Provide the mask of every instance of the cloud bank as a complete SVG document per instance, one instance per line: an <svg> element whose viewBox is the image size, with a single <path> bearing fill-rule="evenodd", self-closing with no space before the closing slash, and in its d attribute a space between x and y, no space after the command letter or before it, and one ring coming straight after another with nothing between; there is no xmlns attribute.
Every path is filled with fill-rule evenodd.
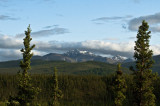
<svg viewBox="0 0 160 106"><path fill-rule="evenodd" d="M119 55L132 58L134 53L134 42L127 42L115 43L107 41L95 40L87 40L89 41L74 42L70 42L52 41L47 41L49 42L41 41L32 41L32 44L35 44L36 46L34 49L33 53L36 55L43 55L49 53L53 53L58 52L63 53L69 50L77 49L90 51L96 54L111 55ZM0 39L0 61L16 59L22 58L22 53L21 55L20 49L23 48L23 40L19 40L14 37L5 36L1 36ZM156 55L160 54L160 46L158 45L151 45L151 49L153 50L154 54L155 55ZM8 43L9 42L11 43Z"/></svg>
<svg viewBox="0 0 160 106"><path fill-rule="evenodd" d="M6 35L1 35L0 38L0 48L3 49L17 49L22 47L22 41L21 41L17 39L12 38L14 37L10 37Z"/></svg>

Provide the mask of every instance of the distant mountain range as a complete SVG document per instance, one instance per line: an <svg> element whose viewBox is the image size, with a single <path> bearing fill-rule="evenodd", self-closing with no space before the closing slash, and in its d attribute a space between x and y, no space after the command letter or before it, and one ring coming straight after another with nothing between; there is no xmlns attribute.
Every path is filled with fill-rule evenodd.
<svg viewBox="0 0 160 106"><path fill-rule="evenodd" d="M31 62L31 66L32 68L30 72L33 73L40 73L40 74L44 73L49 74L53 73L53 68L56 67L58 68L59 72L59 73L66 74L86 75L90 74L101 75L105 75L113 73L117 70L116 63L121 62L122 66L122 71L124 71L124 73L133 73L127 69L131 66L135 67L135 62L131 59L124 57L118 55L110 58L111 57L103 57L92 53L87 51L81 51L76 49L67 52L63 54L51 53L48 54L43 56L33 56ZM18 70L21 70L19 66L20 60L11 60L13 61L0 62L0 73L12 73L14 74L18 72ZM154 59L155 63L152 68L153 72L158 72L160 75L160 55L156 55L158 56L153 56L153 61Z"/></svg>
<svg viewBox="0 0 160 106"><path fill-rule="evenodd" d="M95 55L94 53L87 51L83 51L76 49L75 50L71 50L63 54L51 53L48 54L43 56L34 56L31 58L35 60L36 59L51 61L64 61L73 63L75 62L79 62L94 61L103 62L113 64L120 62L123 63L127 62L131 62L134 60L129 58L128 58L118 55L111 58L109 57L103 57L99 55Z"/></svg>

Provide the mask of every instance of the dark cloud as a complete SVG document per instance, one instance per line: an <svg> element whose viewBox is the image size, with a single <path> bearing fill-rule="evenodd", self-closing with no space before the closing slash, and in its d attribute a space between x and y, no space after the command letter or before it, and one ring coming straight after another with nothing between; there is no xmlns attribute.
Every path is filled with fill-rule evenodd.
<svg viewBox="0 0 160 106"><path fill-rule="evenodd" d="M95 22L95 24L99 25L103 25L104 23Z"/></svg>
<svg viewBox="0 0 160 106"><path fill-rule="evenodd" d="M20 50L13 50L5 49L1 49L0 52L0 61L4 61L13 60L21 59L22 57L22 53L21 55Z"/></svg>
<svg viewBox="0 0 160 106"><path fill-rule="evenodd" d="M40 37L41 36L42 37L52 35L57 35L62 34L69 33L69 30L65 28L52 28L54 29L42 30L35 32L32 33L33 36Z"/></svg>
<svg viewBox="0 0 160 106"><path fill-rule="evenodd" d="M103 22L117 20L121 20L133 17L129 15L128 16L122 17L117 16L111 17L102 17L91 20L93 21L103 21Z"/></svg>
<svg viewBox="0 0 160 106"><path fill-rule="evenodd" d="M69 33L69 30L65 28L62 28L57 27L50 29L42 30L35 32L33 32L31 33L32 37L44 37L53 35L57 35ZM17 33L16 38L20 38L26 36L23 34L18 34ZM48 26L48 28L50 27L52 26Z"/></svg>
<svg viewBox="0 0 160 106"><path fill-rule="evenodd" d="M91 21L103 21L116 20L122 19L124 17L100 17L102 18L98 18Z"/></svg>
<svg viewBox="0 0 160 106"><path fill-rule="evenodd" d="M11 37L2 35L1 33L0 35L0 61L4 61L18 59L21 57L20 49L22 48L22 41L20 41Z"/></svg>
<svg viewBox="0 0 160 106"><path fill-rule="evenodd" d="M128 29L127 28L126 24L122 24L122 28L124 29Z"/></svg>
<svg viewBox="0 0 160 106"><path fill-rule="evenodd" d="M160 13L157 13L152 15L143 16L136 18L131 19L128 24L129 25L128 29L132 31L137 31L139 26L140 26L143 20L144 20L149 23L150 26L153 32L160 32L160 30L156 28L159 27L156 25L160 24Z"/></svg>
<svg viewBox="0 0 160 106"><path fill-rule="evenodd" d="M151 31L156 32L160 32L160 26L153 26L155 27L150 27Z"/></svg>
<svg viewBox="0 0 160 106"><path fill-rule="evenodd" d="M16 39L6 36L1 35L0 38L0 48L3 49L15 49L22 48L22 41L20 41Z"/></svg>
<svg viewBox="0 0 160 106"><path fill-rule="evenodd" d="M51 25L47 26L43 27L43 28L48 29L55 27L59 27L59 25Z"/></svg>
<svg viewBox="0 0 160 106"><path fill-rule="evenodd" d="M52 28L54 26L45 26L47 27L43 27L46 29Z"/></svg>
<svg viewBox="0 0 160 106"><path fill-rule="evenodd" d="M10 16L4 15L0 15L0 20L18 20L18 18L14 18Z"/></svg>

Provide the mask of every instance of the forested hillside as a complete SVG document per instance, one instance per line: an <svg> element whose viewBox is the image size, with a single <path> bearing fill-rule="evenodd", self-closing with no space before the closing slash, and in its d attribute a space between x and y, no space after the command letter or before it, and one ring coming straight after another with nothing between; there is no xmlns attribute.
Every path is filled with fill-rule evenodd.
<svg viewBox="0 0 160 106"><path fill-rule="evenodd" d="M160 74L160 69L159 71L160 67L160 55L155 55L157 56L153 56L154 63L151 69L154 71L152 72L158 72L156 73ZM128 68L131 66L135 67L135 62L128 62L126 63L122 63L122 66Z"/></svg>
<svg viewBox="0 0 160 106"><path fill-rule="evenodd" d="M30 71L29 72L33 74L33 73L38 74L43 74L41 73L47 74L51 74L52 72L53 67L57 67L59 74L66 74L83 75L93 74L96 75L105 75L113 73L116 71L116 65L100 62L89 61L89 62L71 63L66 62L62 61L52 61L36 60L32 60L31 63L31 67L32 67ZM19 60L16 61L0 62L0 73L8 73L15 74L20 70L19 65ZM124 73L131 73L131 71L127 68L123 68Z"/></svg>
<svg viewBox="0 0 160 106"><path fill-rule="evenodd" d="M89 75L85 76L75 75L59 75L58 78L59 85L59 89L62 90L63 94L63 98L60 100L61 106L75 106L73 105L80 106L84 105L87 106L107 106L113 106L114 100L114 96L112 87L113 83L113 75L105 76L99 76ZM37 97L38 98L34 101L42 105L42 106L46 106L48 102L51 98L50 97L52 90L50 83L52 80L52 76L50 75L39 74L37 75L32 75L31 77L33 81L33 84L41 89L41 91ZM17 91L17 87L16 86L17 82L16 77L15 75L9 75L5 74L7 75L0 75L0 84L1 88L0 93L0 101L4 101L8 100L9 96L12 95L16 95ZM124 75L128 87L126 93L126 99L123 106L134 106L133 103L133 80L131 75ZM157 106L159 106L160 92L160 88L159 90L160 84L160 78L154 82L154 92L156 96L156 98Z"/></svg>

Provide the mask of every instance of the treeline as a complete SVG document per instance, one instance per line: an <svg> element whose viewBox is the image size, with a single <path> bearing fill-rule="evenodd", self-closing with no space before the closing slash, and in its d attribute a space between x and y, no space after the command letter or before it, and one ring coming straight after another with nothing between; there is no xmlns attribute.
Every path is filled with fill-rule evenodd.
<svg viewBox="0 0 160 106"><path fill-rule="evenodd" d="M59 100L60 104L63 105L69 105L67 106L74 105L79 105L77 106L83 105L88 106L86 105L95 106L113 106L114 104L114 92L112 88L112 86L114 82L114 76L116 75L103 76L99 76L89 75L85 76L67 75L59 75L58 78L59 85L59 89L62 90L63 94L63 98ZM42 105L43 106L47 106L49 101L53 98L50 97L53 89L51 85L52 80L53 76L51 75L38 74L36 75L31 75L33 85L40 88L41 90L34 102L35 102ZM0 95L0 101L4 102L8 100L10 95L11 96L16 96L18 90L16 84L17 86L17 76L15 75L6 75L8 74L2 75L1 73L0 78L0 88L1 86ZM133 97L134 99L133 90L134 90L133 83L133 79L132 75L123 75L126 81L127 86L127 90L125 94L126 96L126 100L124 100L124 106L134 106L133 103ZM157 106L159 106L160 104L159 99L160 101L160 77L158 77L158 78L154 83L154 91L153 91L156 96L156 102Z"/></svg>
<svg viewBox="0 0 160 106"><path fill-rule="evenodd" d="M5 102L9 106L16 106L14 105L27 106L47 105L51 106L68 105L93 105L126 106L130 105L135 106L153 106L158 105L159 96L156 94L159 94L159 89L160 81L157 75L152 73L151 67L154 62L152 59L153 51L149 47L149 41L150 35L149 26L147 22L143 21L141 26L139 28L137 35L137 41L135 41L134 51L134 57L136 61L136 65L135 69L132 67L129 69L133 71L133 75L123 75L120 64L117 65L117 70L115 75L109 76L90 76L92 75L84 76L75 76L61 75L58 80L57 70L55 66L53 76L49 75L35 75L31 76L28 72L31 68L30 64L33 53L30 51L36 46L34 45L30 46L30 42L32 39L30 36L31 30L29 26L25 32L26 37L23 40L24 47L21 50L23 56L23 60L20 61L20 67L22 71L19 71L16 76L6 75L2 75L0 81L1 87L3 88L0 93L1 100L3 101L8 100Z"/></svg>

